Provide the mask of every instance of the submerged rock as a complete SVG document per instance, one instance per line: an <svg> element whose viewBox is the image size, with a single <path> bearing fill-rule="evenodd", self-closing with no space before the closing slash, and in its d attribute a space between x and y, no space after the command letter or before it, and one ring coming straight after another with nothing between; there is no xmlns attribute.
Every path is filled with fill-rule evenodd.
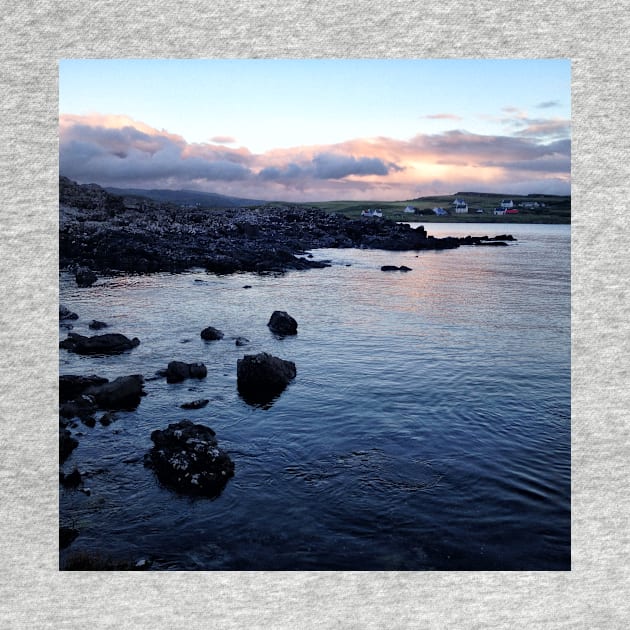
<svg viewBox="0 0 630 630"><path fill-rule="evenodd" d="M179 406L183 409L191 410L195 409L199 409L205 407L209 403L209 399L200 399L182 404Z"/></svg>
<svg viewBox="0 0 630 630"><path fill-rule="evenodd" d="M279 335L293 335L297 334L297 329L298 325L296 320L284 311L274 311L267 325L271 331Z"/></svg>
<svg viewBox="0 0 630 630"><path fill-rule="evenodd" d="M235 345L240 347L246 345L247 345L251 342L247 338L240 336L239 336L235 338Z"/></svg>
<svg viewBox="0 0 630 630"><path fill-rule="evenodd" d="M89 337L81 335L77 333L69 333L68 338L60 342L59 347L77 354L117 354L132 349L139 345L140 341L136 338L130 339L124 335L117 333L111 333Z"/></svg>
<svg viewBox="0 0 630 630"><path fill-rule="evenodd" d="M108 382L108 379L94 375L87 376L71 375L59 375L59 396L60 402L65 402L74 400L90 387L104 384Z"/></svg>
<svg viewBox="0 0 630 630"><path fill-rule="evenodd" d="M145 465L153 469L158 479L163 485L183 494L198 495L213 498L220 494L230 477L234 476L234 465L229 456L218 445L214 432L211 428L186 420L168 425L167 429L153 431L150 439L155 443L145 457Z"/></svg>
<svg viewBox="0 0 630 630"><path fill-rule="evenodd" d="M210 326L201 331L201 338L208 341L214 340L218 340L223 339L224 333L218 329Z"/></svg>
<svg viewBox="0 0 630 630"><path fill-rule="evenodd" d="M256 355L247 355L237 361L237 388L246 401L255 404L264 404L269 402L284 390L292 379L296 377L296 368L295 363L275 357L267 353L260 353Z"/></svg>
<svg viewBox="0 0 630 630"><path fill-rule="evenodd" d="M381 271L386 271L384 272L392 271L396 271L407 272L412 270L412 269L404 265L400 266L400 267L392 265L385 265L381 266Z"/></svg>
<svg viewBox="0 0 630 630"><path fill-rule="evenodd" d="M93 330L99 330L108 327L108 324L104 322L96 320L92 320L88 325L89 328Z"/></svg>
<svg viewBox="0 0 630 630"><path fill-rule="evenodd" d="M60 463L64 462L78 445L78 441L71 436L70 432L66 429L60 427L59 432L59 457Z"/></svg>
<svg viewBox="0 0 630 630"><path fill-rule="evenodd" d="M68 527L59 527L59 543L60 549L64 549L68 547L79 535L79 531L77 529Z"/></svg>

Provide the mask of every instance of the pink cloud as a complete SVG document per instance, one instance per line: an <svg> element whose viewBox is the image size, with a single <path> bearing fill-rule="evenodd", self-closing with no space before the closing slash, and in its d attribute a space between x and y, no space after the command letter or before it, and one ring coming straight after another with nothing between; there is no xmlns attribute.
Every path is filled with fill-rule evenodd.
<svg viewBox="0 0 630 630"><path fill-rule="evenodd" d="M526 121L518 133L510 136L482 135L459 130L436 134L419 134L407 140L382 137L353 139L335 144L291 147L254 154L244 147L234 148L212 143L188 143L181 136L157 129L124 116L93 115L86 116L66 115L60 116L60 173L80 182L94 182L108 186L148 188L195 188L243 197L311 201L329 199L407 199L423 194L449 193L464 189L484 191L529 188L522 192L534 192L552 189L558 192L569 192L570 142L563 134L569 121L544 120Z"/></svg>
<svg viewBox="0 0 630 630"><path fill-rule="evenodd" d="M435 114L423 116L423 118L441 120L441 119L448 120L455 120L457 121L462 120L462 117L454 114L446 113L439 113Z"/></svg>

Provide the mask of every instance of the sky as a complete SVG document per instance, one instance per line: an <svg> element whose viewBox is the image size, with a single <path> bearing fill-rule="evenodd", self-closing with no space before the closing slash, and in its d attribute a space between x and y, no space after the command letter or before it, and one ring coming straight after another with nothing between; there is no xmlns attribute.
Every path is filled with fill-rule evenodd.
<svg viewBox="0 0 630 630"><path fill-rule="evenodd" d="M565 59L444 60L222 59L192 60L67 59L59 62L59 173L79 182L127 188L162 188L199 190L255 199L295 201L362 200L390 201L467 191L519 194L570 194L570 61Z"/></svg>

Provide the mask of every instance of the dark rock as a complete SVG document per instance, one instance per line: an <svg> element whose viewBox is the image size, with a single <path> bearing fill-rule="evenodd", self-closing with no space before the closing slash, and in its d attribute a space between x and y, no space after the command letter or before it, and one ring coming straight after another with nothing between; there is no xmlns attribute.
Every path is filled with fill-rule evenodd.
<svg viewBox="0 0 630 630"><path fill-rule="evenodd" d="M79 486L82 482L82 478L80 473L76 467L72 472L66 475L62 471L60 474L60 482L63 487L68 488L75 488Z"/></svg>
<svg viewBox="0 0 630 630"><path fill-rule="evenodd" d="M108 324L104 322L96 320L92 320L89 324L88 327L93 330L99 330L108 327Z"/></svg>
<svg viewBox="0 0 630 630"><path fill-rule="evenodd" d="M92 416L97 407L95 398L93 396L86 394L82 394L72 400L60 404L59 411L60 416L64 418L71 418L78 417L82 419L88 418Z"/></svg>
<svg viewBox="0 0 630 630"><path fill-rule="evenodd" d="M209 399L201 399L190 402L181 404L180 407L183 409L191 410L192 409L199 409L205 407L209 403Z"/></svg>
<svg viewBox="0 0 630 630"><path fill-rule="evenodd" d="M111 333L89 337L81 335L77 333L69 333L68 338L60 342L59 347L78 354L88 355L89 354L117 354L133 348L139 345L140 341L136 338L130 339L124 335L117 333Z"/></svg>
<svg viewBox="0 0 630 630"><path fill-rule="evenodd" d="M297 329L298 325L296 320L284 311L274 311L267 325L271 331L279 335L293 335L297 334Z"/></svg>
<svg viewBox="0 0 630 630"><path fill-rule="evenodd" d="M238 346L243 346L249 344L249 339L240 336L235 338L235 345Z"/></svg>
<svg viewBox="0 0 630 630"><path fill-rule="evenodd" d="M141 397L144 393L142 388L144 380L142 375L130 375L117 378L111 382L101 385L92 386L86 390L86 394L93 396L98 406L104 409L114 410L115 409L133 409L138 406Z"/></svg>
<svg viewBox="0 0 630 630"><path fill-rule="evenodd" d="M392 265L384 265L382 266L381 267L381 271L398 271L399 269L399 267Z"/></svg>
<svg viewBox="0 0 630 630"><path fill-rule="evenodd" d="M412 270L412 269L404 265L403 265L399 267L399 270L402 272L407 272Z"/></svg>
<svg viewBox="0 0 630 630"><path fill-rule="evenodd" d="M84 416L80 417L82 423L90 428L94 427L96 423L96 421L94 417L90 415L89 415Z"/></svg>
<svg viewBox="0 0 630 630"><path fill-rule="evenodd" d="M72 324L65 322L61 322L60 325L60 327L66 330L73 330L74 327L73 324Z"/></svg>
<svg viewBox="0 0 630 630"><path fill-rule="evenodd" d="M243 289L250 289L253 287L250 285L245 285L244 284Z"/></svg>
<svg viewBox="0 0 630 630"><path fill-rule="evenodd" d="M78 441L71 437L70 431L66 429L60 428L59 433L59 455L60 463L64 462L78 445Z"/></svg>
<svg viewBox="0 0 630 630"><path fill-rule="evenodd" d="M168 383L177 383L189 378L205 378L207 375L207 367L202 363L195 363L189 364L179 361L172 361L167 365L166 377Z"/></svg>
<svg viewBox="0 0 630 630"><path fill-rule="evenodd" d="M59 375L59 396L60 402L64 402L76 399L79 396L90 386L101 385L108 382L108 379L94 375L88 376L66 375Z"/></svg>
<svg viewBox="0 0 630 630"><path fill-rule="evenodd" d="M99 420L100 424L103 426L108 426L115 420L115 416L111 413L107 412L101 416Z"/></svg>
<svg viewBox="0 0 630 630"><path fill-rule="evenodd" d="M155 444L145 457L145 465L153 469L158 479L163 485L183 494L205 496L213 498L220 494L230 477L234 476L234 465L229 456L219 448L214 432L211 428L186 420L171 424L164 430L153 431L150 438Z"/></svg>
<svg viewBox="0 0 630 630"><path fill-rule="evenodd" d="M59 319L62 320L70 319L71 320L75 320L79 317L76 313L72 312L65 306L60 304L59 307Z"/></svg>
<svg viewBox="0 0 630 630"><path fill-rule="evenodd" d="M237 361L237 382L238 390L246 401L255 404L264 404L269 402L284 390L289 383L296 375L296 368L295 363L278 358L266 353L260 353L256 355L247 355Z"/></svg>
<svg viewBox="0 0 630 630"><path fill-rule="evenodd" d="M98 279L95 273L86 267L79 267L75 273L75 277L78 287L84 288L92 286Z"/></svg>
<svg viewBox="0 0 630 630"><path fill-rule="evenodd" d="M77 529L66 527L59 527L59 543L60 549L64 549L70 546L73 541L78 537L79 533Z"/></svg>
<svg viewBox="0 0 630 630"><path fill-rule="evenodd" d="M208 341L213 340L219 340L224 337L224 333L221 331L211 326L209 326L201 331L201 338Z"/></svg>

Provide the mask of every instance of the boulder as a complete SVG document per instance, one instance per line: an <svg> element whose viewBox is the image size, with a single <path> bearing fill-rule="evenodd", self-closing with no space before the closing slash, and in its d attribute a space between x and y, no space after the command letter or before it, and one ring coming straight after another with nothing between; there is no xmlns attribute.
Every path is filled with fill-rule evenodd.
<svg viewBox="0 0 630 630"><path fill-rule="evenodd" d="M240 347L249 344L249 339L240 336L235 338L235 345Z"/></svg>
<svg viewBox="0 0 630 630"><path fill-rule="evenodd" d="M260 353L256 355L246 355L237 361L237 385L239 391L246 401L255 404L264 404L270 402L285 389L289 382L296 377L296 368L295 363L275 357L267 353Z"/></svg>
<svg viewBox="0 0 630 630"><path fill-rule="evenodd" d="M86 267L80 267L75 271L75 276L76 282L78 287L85 288L92 286L98 279L96 275L93 271Z"/></svg>
<svg viewBox="0 0 630 630"><path fill-rule="evenodd" d="M78 315L70 310L64 305L59 304L59 319L62 320L68 320L66 319L74 320L78 319Z"/></svg>
<svg viewBox="0 0 630 630"><path fill-rule="evenodd" d="M65 488L75 488L79 486L82 482L82 478L80 473L76 467L72 472L68 474L60 473L60 481L61 485Z"/></svg>
<svg viewBox="0 0 630 630"><path fill-rule="evenodd" d="M67 527L59 527L59 543L60 549L65 549L78 537L79 533L78 529Z"/></svg>
<svg viewBox="0 0 630 630"><path fill-rule="evenodd" d="M195 363L189 364L179 361L171 361L167 367L166 373L167 383L177 383L189 378L205 378L207 375L207 367L202 363Z"/></svg>
<svg viewBox="0 0 630 630"><path fill-rule="evenodd" d="M274 311L267 325L271 331L279 335L293 335L297 334L297 329L298 325L296 320L284 311Z"/></svg>
<svg viewBox="0 0 630 630"><path fill-rule="evenodd" d="M145 465L153 469L159 481L165 486L183 494L204 496L214 498L220 494L230 477L234 476L234 465L229 456L219 448L214 432L211 428L186 420L168 425L167 429L153 431L150 439L155 443L145 457Z"/></svg>
<svg viewBox="0 0 630 630"><path fill-rule="evenodd" d="M199 399L197 400L181 404L180 407L187 410L198 409L205 407L209 403L209 399Z"/></svg>
<svg viewBox="0 0 630 630"><path fill-rule="evenodd" d="M108 324L104 322L96 320L92 320L88 325L89 328L93 330L99 330L108 327Z"/></svg>
<svg viewBox="0 0 630 630"><path fill-rule="evenodd" d="M86 394L93 396L98 406L103 409L113 410L120 409L134 409L140 403L140 399L144 394L142 387L143 387L144 380L142 375L130 375L117 378L113 381L100 385L96 385L91 387L86 390Z"/></svg>
<svg viewBox="0 0 630 630"><path fill-rule="evenodd" d="M221 331L211 326L209 326L201 331L201 338L208 341L216 340L220 340L224 337L224 333Z"/></svg>
<svg viewBox="0 0 630 630"><path fill-rule="evenodd" d="M396 266L392 265L385 265L381 266L381 271L386 271L384 272L391 271L397 271L400 269Z"/></svg>
<svg viewBox="0 0 630 630"><path fill-rule="evenodd" d="M130 339L124 335L117 333L111 333L89 337L81 335L77 333L69 333L67 339L60 342L59 347L66 349L71 352L84 355L95 354L117 354L131 349L139 345L140 341L136 338Z"/></svg>

